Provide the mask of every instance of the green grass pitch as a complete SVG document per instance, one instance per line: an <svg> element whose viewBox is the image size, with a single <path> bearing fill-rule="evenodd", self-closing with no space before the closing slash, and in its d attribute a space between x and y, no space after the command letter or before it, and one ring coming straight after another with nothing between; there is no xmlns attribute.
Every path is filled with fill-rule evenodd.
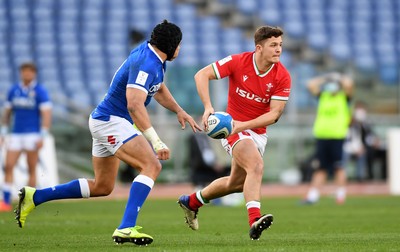
<svg viewBox="0 0 400 252"><path fill-rule="evenodd" d="M251 241L248 236L247 214L244 206L238 207L207 206L202 208L199 213L200 230L196 231L189 229L184 222L183 213L174 199L166 200L148 200L142 208L137 224L144 227L143 232L154 236L154 242L145 248L129 243L117 246L110 237L119 223L125 206L125 200L84 200L54 201L41 205L29 215L24 229L17 227L12 213L0 213L0 251L151 251L225 251L355 251L400 251L400 197L380 196L370 197L350 197L344 206L335 205L332 198L325 197L315 206L300 206L297 198L282 198L262 199L262 209L274 215L274 223L271 229L265 230L259 241Z"/></svg>

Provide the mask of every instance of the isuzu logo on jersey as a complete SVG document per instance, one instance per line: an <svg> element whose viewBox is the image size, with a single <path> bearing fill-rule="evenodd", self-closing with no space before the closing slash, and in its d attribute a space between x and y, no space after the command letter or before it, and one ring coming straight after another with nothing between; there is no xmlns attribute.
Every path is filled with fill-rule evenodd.
<svg viewBox="0 0 400 252"><path fill-rule="evenodd" d="M252 93L246 91L237 87L236 89L236 93L240 96L247 99L257 101L255 102L263 103L267 103L269 102L269 98L263 98L259 96Z"/></svg>

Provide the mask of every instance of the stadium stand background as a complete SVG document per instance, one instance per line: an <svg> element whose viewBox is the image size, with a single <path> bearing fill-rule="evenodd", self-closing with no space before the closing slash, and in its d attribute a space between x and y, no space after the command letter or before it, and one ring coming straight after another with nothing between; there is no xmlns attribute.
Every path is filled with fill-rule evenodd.
<svg viewBox="0 0 400 252"><path fill-rule="evenodd" d="M316 102L307 92L304 82L317 74L330 71L340 71L351 75L356 81L356 99L362 99L370 105L371 117L383 139L387 128L400 124L400 2L396 0L252 0L92 0L0 0L0 106L6 97L5 90L18 79L18 67L21 62L33 61L38 64L40 81L50 90L54 105L54 125L52 131L56 138L57 149L61 180L90 172L90 149L91 139L87 126L87 118L92 108L103 96L115 71L126 57L134 45L149 37L151 29L160 21L167 19L179 25L184 33L181 52L177 60L168 64L167 83L177 100L186 110L194 115L202 114L202 106L197 94L193 80L194 73L206 64L234 53L253 50L254 46L252 35L257 26L264 24L281 26L285 31L284 50L281 59L291 73L293 81L293 91L283 119L269 130L270 139L266 155L267 179L277 180L283 170L293 168L312 151L312 135L311 128ZM173 152L173 158L164 165L161 180L170 181L185 181L187 177L185 140L190 131L181 132L174 116L152 103L151 110L154 123ZM211 87L216 110L225 110L227 84L221 81Z"/></svg>

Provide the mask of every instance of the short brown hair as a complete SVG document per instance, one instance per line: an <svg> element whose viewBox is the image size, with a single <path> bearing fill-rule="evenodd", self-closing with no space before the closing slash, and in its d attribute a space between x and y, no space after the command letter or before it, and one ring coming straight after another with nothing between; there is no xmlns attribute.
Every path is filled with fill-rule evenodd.
<svg viewBox="0 0 400 252"><path fill-rule="evenodd" d="M20 70L21 71L25 69L30 69L35 72L37 72L37 68L35 64L32 62L24 62L26 63L22 63L19 68Z"/></svg>
<svg viewBox="0 0 400 252"><path fill-rule="evenodd" d="M283 35L283 31L280 27L266 26L262 26L257 29L255 33L254 38L255 45L259 44L263 41L269 38L274 37L279 37Z"/></svg>

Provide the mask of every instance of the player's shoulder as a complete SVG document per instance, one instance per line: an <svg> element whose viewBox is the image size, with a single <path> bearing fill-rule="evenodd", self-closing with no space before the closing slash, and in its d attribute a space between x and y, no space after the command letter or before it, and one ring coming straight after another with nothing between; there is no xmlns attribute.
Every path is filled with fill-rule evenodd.
<svg viewBox="0 0 400 252"><path fill-rule="evenodd" d="M243 53L233 54L229 55L224 58L217 61L218 65L221 66L229 62L229 63L238 64L242 64L247 61L252 59L252 53L250 52L241 52Z"/></svg>
<svg viewBox="0 0 400 252"><path fill-rule="evenodd" d="M289 72L285 65L281 62L277 62L279 63L275 63L275 67L276 66L278 70L285 72L289 74Z"/></svg>
<svg viewBox="0 0 400 252"><path fill-rule="evenodd" d="M39 82L35 84L35 89L42 92L47 92L47 89L45 85L42 85L44 84Z"/></svg>
<svg viewBox="0 0 400 252"><path fill-rule="evenodd" d="M254 52L241 52L243 53L235 54L232 56L237 60L244 61L242 62L251 61L253 60L253 56Z"/></svg>
<svg viewBox="0 0 400 252"><path fill-rule="evenodd" d="M21 89L20 84L18 83L15 83L11 84L8 88L9 92L12 92L16 90Z"/></svg>
<svg viewBox="0 0 400 252"><path fill-rule="evenodd" d="M276 63L275 62L275 67L278 75L281 77L289 77L290 79L290 73L286 67L280 62Z"/></svg>
<svg viewBox="0 0 400 252"><path fill-rule="evenodd" d="M128 58L128 63L130 64L134 64L136 68L143 70L147 72L152 72L157 71L158 68L155 66L163 66L163 63L153 50L151 50L147 42L144 42L132 51Z"/></svg>

